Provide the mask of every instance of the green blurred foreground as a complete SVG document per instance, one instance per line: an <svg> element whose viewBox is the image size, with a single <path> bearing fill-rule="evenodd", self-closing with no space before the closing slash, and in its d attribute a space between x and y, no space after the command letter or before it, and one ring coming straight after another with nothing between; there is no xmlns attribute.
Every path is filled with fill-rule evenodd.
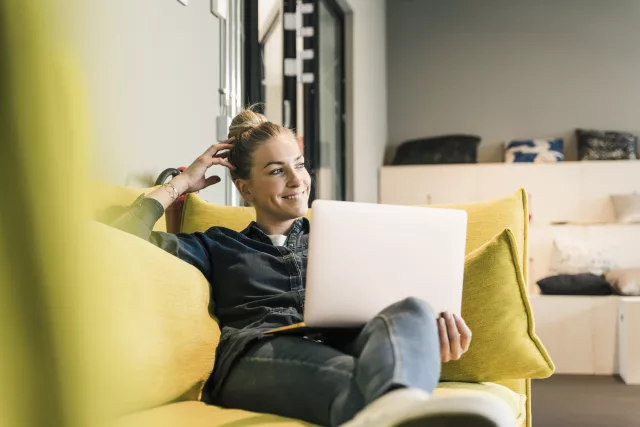
<svg viewBox="0 0 640 427"><path fill-rule="evenodd" d="M87 133L82 78L57 38L51 14L55 4L51 1L3 0L0 4L0 176L2 198L0 211L0 425L9 427L36 426L98 426L107 414L118 410L111 405L117 379L110 375L114 362L109 353L112 343L110 333L116 326L104 310L107 293L97 277L92 277L91 265L101 255L92 249L97 246L83 230L89 225L83 220L85 211L85 178Z"/></svg>

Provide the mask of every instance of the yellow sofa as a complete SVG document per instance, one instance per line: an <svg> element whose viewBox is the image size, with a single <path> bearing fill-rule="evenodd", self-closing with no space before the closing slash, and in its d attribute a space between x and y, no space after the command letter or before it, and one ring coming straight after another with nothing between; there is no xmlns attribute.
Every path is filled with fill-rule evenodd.
<svg viewBox="0 0 640 427"><path fill-rule="evenodd" d="M116 302L118 319L123 319L121 328L128 330L126 334L116 334L119 362L110 375L111 389L119 391L111 397L109 412L117 415L114 425L118 427L141 426L237 427L258 425L267 427L307 425L299 421L268 415L208 406L198 401L202 387L214 364L214 356L220 333L216 320L208 316L209 285L203 276L193 267L138 238L97 223L91 228L110 255L99 260L96 268L105 272L104 279L111 283L113 294L120 294ZM489 204L471 204L464 207L470 215L468 250L474 250L493 235L508 226L513 229L518 248L522 251L522 263L526 258L526 194L519 192L512 196ZM518 426L531 426L529 378L490 383L471 383L451 382L441 383L434 397L465 393L489 393L504 400L516 413ZM205 224L198 224L194 212L207 207L202 199L190 195L185 204L182 229L191 232ZM103 187L100 191L109 195L108 202L129 203L144 190L115 187L108 190ZM217 225L237 228L238 215L232 216L234 212L244 215L248 212L226 208L220 209L209 205L215 212ZM160 221L155 228L161 230L166 226Z"/></svg>
<svg viewBox="0 0 640 427"><path fill-rule="evenodd" d="M81 141L93 140L86 126L88 120L81 73L57 42L49 8L24 2L3 2L1 7L3 64L8 64L1 86L8 89L0 102L10 114L0 125L4 144L2 177L7 184L0 228L0 310L2 338L0 376L2 383L0 424L14 426L50 425L103 426L105 418L114 426L194 427L295 426L303 423L274 416L207 406L197 401L202 385L211 372L220 331L215 320L208 316L209 286L198 271L146 242L95 222L85 225L83 219L85 195L97 195L96 199L126 206L140 191L115 191L113 199L99 189L85 189L86 156ZM502 397L519 415L519 424L531 424L529 379L514 379L499 385L454 383L443 384L435 395L458 393L491 393ZM490 237L506 227L503 210L468 231L472 244L484 232ZM526 222L521 221L514 233L520 245L526 242ZM520 219L526 215L526 203L520 204ZM38 178L47 170L46 180Z"/></svg>

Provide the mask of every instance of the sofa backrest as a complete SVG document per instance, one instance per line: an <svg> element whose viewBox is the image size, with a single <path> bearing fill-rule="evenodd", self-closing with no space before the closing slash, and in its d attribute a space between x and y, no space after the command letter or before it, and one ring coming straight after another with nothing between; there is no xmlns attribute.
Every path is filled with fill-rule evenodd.
<svg viewBox="0 0 640 427"><path fill-rule="evenodd" d="M480 247L506 228L510 228L515 236L525 277L527 277L527 247L528 217L527 196L525 190L519 190L508 196L494 200L452 205L434 205L430 206L465 210L468 214L467 245L466 249L468 253ZM210 203L195 194L189 194L185 202L182 217L181 231L187 233L202 232L213 226L220 226L239 231L243 230L251 221L255 220L255 212L253 208L223 206ZM306 216L311 219L311 209Z"/></svg>
<svg viewBox="0 0 640 427"><path fill-rule="evenodd" d="M243 207L225 206L209 203L196 194L189 194L186 198L182 214L181 232L190 233L199 232L203 232L214 226L219 226L228 228L237 231L243 231L256 217L255 210L251 207ZM309 209L306 216L311 219L311 209Z"/></svg>

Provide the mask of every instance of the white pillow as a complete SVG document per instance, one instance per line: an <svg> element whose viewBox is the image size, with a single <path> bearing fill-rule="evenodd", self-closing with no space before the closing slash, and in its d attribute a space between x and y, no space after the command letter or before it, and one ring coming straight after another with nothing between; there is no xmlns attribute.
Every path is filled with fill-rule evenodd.
<svg viewBox="0 0 640 427"><path fill-rule="evenodd" d="M618 294L623 295L640 296L640 267L636 268L630 268L610 271L605 277Z"/></svg>
<svg viewBox="0 0 640 427"><path fill-rule="evenodd" d="M556 275L563 274L580 274L589 273L597 275L602 275L616 267L615 263L604 251L597 248L591 247L583 242L562 238L555 238L551 257L550 268L551 273Z"/></svg>
<svg viewBox="0 0 640 427"><path fill-rule="evenodd" d="M632 223L640 223L640 194L628 194L626 195L612 195L611 198L619 223L623 223L627 224Z"/></svg>

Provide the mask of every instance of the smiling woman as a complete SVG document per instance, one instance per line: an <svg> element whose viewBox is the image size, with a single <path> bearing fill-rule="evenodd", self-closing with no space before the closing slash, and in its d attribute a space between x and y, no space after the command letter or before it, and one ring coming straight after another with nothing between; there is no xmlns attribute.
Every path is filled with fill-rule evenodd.
<svg viewBox="0 0 640 427"><path fill-rule="evenodd" d="M244 200L255 207L257 223L270 235L287 233L297 218L304 216L307 211L311 178L305 167L304 159L294 134L291 130L268 121L265 116L248 109L237 115L233 120L228 135L236 140L229 154L229 161L236 168L230 172L233 181Z"/></svg>
<svg viewBox="0 0 640 427"><path fill-rule="evenodd" d="M440 316L424 301L413 298L395 302L360 328L315 331L309 336L290 336L265 332L303 322L310 229L307 213L311 181L298 143L292 131L269 121L262 115L246 109L233 119L227 141L212 146L181 174L149 195L139 197L124 215L112 225L147 240L198 268L211 285L211 315L218 319L222 331L213 373L203 391L202 400L223 407L270 413L326 426L369 427L395 427L410 419L414 426L454 425L507 427L514 424L513 416L502 403L468 397L429 402L430 395L438 384L441 363L460 358L469 348L471 333L461 317L444 313ZM196 191L220 181L216 176L205 177L208 168L215 164L227 167L242 198L255 207L256 219L241 232L215 225L204 232L171 234L152 231L153 224L160 218L165 208L182 193Z"/></svg>
<svg viewBox="0 0 640 427"><path fill-rule="evenodd" d="M268 235L285 235L291 230L296 220L307 213L311 178L305 166L305 161L295 135L291 130L270 121L263 115L255 112L250 107L237 115L232 121L229 131L229 140L222 143L213 145L193 162L185 171L147 196L159 202L165 210L180 194L198 191L221 181L218 176L205 177L207 170L214 165L220 165L229 169L232 180L245 201L256 209L256 223Z"/></svg>

